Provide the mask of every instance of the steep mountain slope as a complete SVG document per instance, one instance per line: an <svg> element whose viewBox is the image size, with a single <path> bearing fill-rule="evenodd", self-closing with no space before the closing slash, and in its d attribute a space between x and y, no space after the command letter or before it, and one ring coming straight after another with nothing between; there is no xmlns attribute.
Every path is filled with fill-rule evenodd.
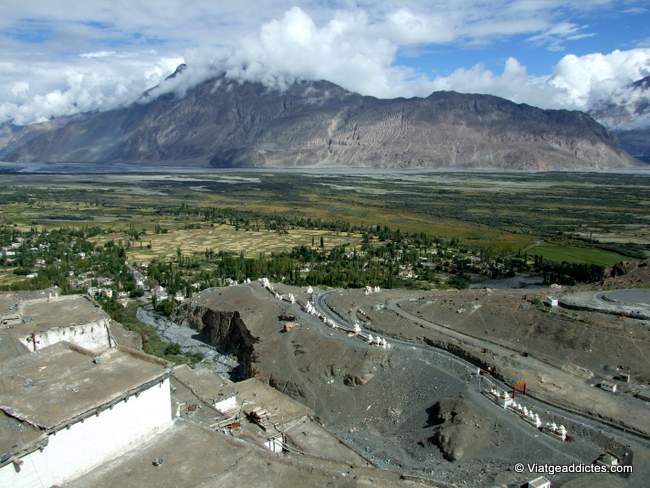
<svg viewBox="0 0 650 488"><path fill-rule="evenodd" d="M636 158L650 164L650 127L628 130L615 130L614 132L621 146L630 154Z"/></svg>
<svg viewBox="0 0 650 488"><path fill-rule="evenodd" d="M100 113L83 114L61 123L32 126L24 134L13 135L0 152L0 160L23 162L125 162L159 164L209 164L216 167L299 167L312 166L404 168L487 168L545 170L549 169L618 168L633 166L638 163L618 147L609 132L587 115L579 112L544 110L491 96L436 92L426 98L377 99L352 93L328 82L297 82L282 90L270 89L259 83L242 83L220 76L197 85L180 96L166 94L152 100L151 94L145 94L142 101L123 108Z"/></svg>
<svg viewBox="0 0 650 488"><path fill-rule="evenodd" d="M638 159L650 162L650 75L633 83L620 93L615 93L612 100L597 107L590 112L592 116L611 130L616 136L622 148Z"/></svg>

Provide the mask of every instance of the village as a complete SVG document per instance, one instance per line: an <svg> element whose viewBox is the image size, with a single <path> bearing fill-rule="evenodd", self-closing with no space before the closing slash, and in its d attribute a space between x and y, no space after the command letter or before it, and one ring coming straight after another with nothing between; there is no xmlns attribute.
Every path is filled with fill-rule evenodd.
<svg viewBox="0 0 650 488"><path fill-rule="evenodd" d="M130 229L120 241L101 239L104 234L114 235L111 230L98 227L31 229L24 232L5 226L0 228L0 289L41 289L56 285L66 292L82 292L125 307L131 299L144 297L162 312L168 314L175 304L205 288L228 285L266 276L275 281L298 286L315 285L361 287L370 282L386 288L420 288L445 287L464 288L474 281L499 279L534 273L554 282L574 284L576 280L589 281L603 272L595 267L565 264L561 272L556 264L523 254L492 254L483 250L465 248L458 240L447 241L423 235L409 235L384 229L365 233L361 245L326 248L321 237L320 242L312 239L312 245L296 247L286 252L253 257L207 249L203 252L186 253L179 247L174 255L166 259L134 260L130 251L141 249L147 238L147 232Z"/></svg>
<svg viewBox="0 0 650 488"><path fill-rule="evenodd" d="M368 435L368 419L375 410L339 412L334 405L352 389L372 406L377 389L397 381L410 385L385 416L386 420L415 408L418 416L427 406L413 401L426 390L429 410L447 400L414 378L433 365L430 375L464 397L461 409L489 411L496 420L495 443L531 442L550 455L556 451L537 435L561 444L558 462L578 457L583 463L625 467L646 454L642 447L615 435L596 440L597 425L585 424L558 411L550 413L513 387L504 365L518 361L495 356L487 334L478 346L460 343L451 355L445 342L409 335L408 328L395 329L410 308L431 294L479 293L482 298L467 298L452 306L452 318L468 317L489 303L489 283L520 278L535 284L525 302L550 319L583 307L566 292L575 281L590 281L603 270L594 266L555 263L521 253L496 253L464 246L461 242L379 228L349 229L360 236L347 244L328 245L324 236L282 252L250 254L211 250L185 252L181 246L167 256L135 258L166 230L158 226L149 231L130 227L118 241L112 228L83 226L20 229L0 226L0 289L0 354L9 373L4 384L14 403L3 404L7 440L0 479L12 486L33 486L35 478L45 485L110 486L118 478L127 486L152 486L166 481L172 468L171 482L197 487L203 477L225 476L218 467L241 460L271 463L274 476L299 478L306 464L309 481L342 477L362 484L371 477L378 486L436 486L476 476L474 487L490 480L528 486L555 486L555 477L512 476L504 462L507 455L490 460L482 440L474 453L461 460L467 436L485 436L484 426L470 434L440 420L425 420L434 435L427 440L401 420L398 433L382 447ZM612 404L650 397L640 371L623 366L613 374L592 374L588 383L614 397ZM67 469L51 467L71 444L86 446L81 439L94 434L98 439L154 409L158 414L117 439L82 448L89 453ZM309 367L299 362L304 350L327 357L349 357L347 368L322 365L327 375L313 377ZM223 461L208 466L173 455L178 446L209 452ZM428 331L427 310L414 309L408 324ZM296 226L327 226L317 222L286 222L278 229L271 223L265 232L280 233ZM212 330L200 317L224 316L230 330ZM248 221L216 221L246 234L254 224ZM53 393L52 399L36 405L34 383ZM83 385L101 382L105 376L110 385L103 391L85 391ZM341 340L340 349L324 353L316 344ZM522 359L542 353L522 346L514 350ZM236 471L254 486L264 486L265 479ZM386 368L385 361L399 362L406 379ZM472 464L473 456L490 466L477 475ZM190 224L192 231L213 229L211 222ZM197 473L190 479L176 479L178 469ZM409 358L411 348L422 347L422 359ZM75 408L60 410L56 398L62 398ZM616 307L604 298L592 307ZM395 465L395 457L405 449L409 456ZM359 347L368 361L355 359ZM277 352L284 350L283 360L276 364ZM636 304L628 314L637 320ZM137 470L139 476L119 477ZM114 460L118 452L131 453Z"/></svg>

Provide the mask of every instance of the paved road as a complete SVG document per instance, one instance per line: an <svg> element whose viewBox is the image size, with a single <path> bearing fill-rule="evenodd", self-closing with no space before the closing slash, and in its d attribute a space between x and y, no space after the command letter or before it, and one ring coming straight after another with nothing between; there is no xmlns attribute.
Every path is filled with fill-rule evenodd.
<svg viewBox="0 0 650 488"><path fill-rule="evenodd" d="M573 412L561 407L553 405L541 399L528 396L520 401L538 412L545 412L560 420L573 432L583 437L594 436L601 434L617 439L626 443L640 444L650 448L650 440L646 437L627 431L620 427L591 417ZM469 371L476 372L477 366L443 349L392 337L389 342L411 348L426 349L444 355L457 364L462 365ZM318 311L335 321L343 327L352 329L352 325L327 304L327 296L334 292L319 293L313 302ZM412 315L397 306L398 300L390 300L393 302L391 310L409 320L418 323L428 321ZM500 389L509 391L512 387L494 378L490 378ZM428 322L427 325L433 328L441 327L441 333L451 336L449 328ZM477 339L452 330L459 340L467 341L469 339L473 341ZM540 366L547 368L548 366L540 362ZM503 348L507 353L511 353L509 349ZM487 402L492 403L486 398Z"/></svg>
<svg viewBox="0 0 650 488"><path fill-rule="evenodd" d="M642 289L623 289L619 290L592 292L594 291L576 292L560 297L560 305L564 307L582 310L595 310L600 312L626 316L643 320L650 320L650 290Z"/></svg>
<svg viewBox="0 0 650 488"><path fill-rule="evenodd" d="M505 410L480 393L478 386L477 390L468 389L468 394L474 402L480 404L486 409L491 411L505 420L511 427L525 435L533 437L549 449L570 461L578 463L585 461L561 449L562 444L549 436L538 436L539 432L533 427L521 420L513 413ZM444 350L414 342L392 337L389 340L394 349L408 353L416 349L443 358L450 367L444 368L446 372L456 376L461 376L461 380L474 382L478 385L477 366ZM326 292L318 295L314 301L318 310L323 314L336 321L342 329L349 328L353 326L327 305L326 296L333 292ZM502 389L509 390L510 387L495 379L489 379ZM540 407L535 411L544 412ZM458 371L463 371L462 376Z"/></svg>

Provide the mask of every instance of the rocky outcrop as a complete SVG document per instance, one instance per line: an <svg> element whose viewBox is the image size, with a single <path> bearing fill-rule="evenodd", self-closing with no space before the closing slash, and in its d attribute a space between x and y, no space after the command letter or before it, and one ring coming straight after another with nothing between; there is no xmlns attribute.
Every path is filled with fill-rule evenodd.
<svg viewBox="0 0 650 488"><path fill-rule="evenodd" d="M348 386L354 386L365 385L376 376L372 373L364 373L362 374L346 374L343 380L344 384Z"/></svg>
<svg viewBox="0 0 650 488"><path fill-rule="evenodd" d="M439 448L448 461L458 461L464 457L467 451L476 446L476 443L483 439L486 428L486 419L475 412L469 402L460 397L456 398L444 399L438 402L429 410L430 418L430 424L438 426L438 430L429 440Z"/></svg>
<svg viewBox="0 0 650 488"><path fill-rule="evenodd" d="M252 335L237 311L222 311L197 305L187 302L176 309L173 315L173 320L177 322L190 327L198 331L206 342L227 353L236 355L243 367L243 377L250 377L254 375L255 369L255 357L254 344L259 340Z"/></svg>
<svg viewBox="0 0 650 488"><path fill-rule="evenodd" d="M612 267L606 270L602 288L635 288L633 287L645 288L650 285L650 260L646 260L640 261L631 261L619 262Z"/></svg>
<svg viewBox="0 0 650 488"><path fill-rule="evenodd" d="M275 377L272 373L269 377L269 385L273 387L279 391L298 401L305 402L306 400L306 394L304 389L298 382Z"/></svg>
<svg viewBox="0 0 650 488"><path fill-rule="evenodd" d="M271 89L259 83L243 83L220 76L191 88L182 96L165 94L154 99L147 95L136 104L106 112L82 114L59 122L30 126L23 134L13 128L0 149L0 160L21 162L69 162L209 165L218 168L263 167L268 168L341 167L394 168L442 168L529 170L564 170L631 167L639 163L619 148L609 132L588 115L581 112L561 110L545 110L492 96L449 92L436 92L425 98L378 99L349 92L329 82L297 82L283 90Z"/></svg>

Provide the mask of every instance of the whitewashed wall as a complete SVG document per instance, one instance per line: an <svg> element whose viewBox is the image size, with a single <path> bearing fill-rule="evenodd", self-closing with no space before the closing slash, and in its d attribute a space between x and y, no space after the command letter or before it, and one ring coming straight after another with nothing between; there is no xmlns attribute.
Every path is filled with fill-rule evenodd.
<svg viewBox="0 0 650 488"><path fill-rule="evenodd" d="M225 414L238 408L237 400L235 395L214 404L216 410L223 414Z"/></svg>
<svg viewBox="0 0 650 488"><path fill-rule="evenodd" d="M152 436L170 426L172 421L169 378L136 396L132 396L125 402L121 402L109 409L103 411L50 436L48 444L42 452L38 450L22 458L23 463L18 473L12 462L0 469L0 488L47 488L73 480L81 475L137 446Z"/></svg>
<svg viewBox="0 0 650 488"><path fill-rule="evenodd" d="M283 445L284 441L283 435L279 435L275 437L268 439L264 444L266 448L277 454L281 454L284 449Z"/></svg>
<svg viewBox="0 0 650 488"><path fill-rule="evenodd" d="M110 347L109 330L108 319L101 319L87 324L53 328L36 334L36 351L62 341L66 341L99 354ZM24 336L19 339L30 351L34 351L34 347L31 336Z"/></svg>

